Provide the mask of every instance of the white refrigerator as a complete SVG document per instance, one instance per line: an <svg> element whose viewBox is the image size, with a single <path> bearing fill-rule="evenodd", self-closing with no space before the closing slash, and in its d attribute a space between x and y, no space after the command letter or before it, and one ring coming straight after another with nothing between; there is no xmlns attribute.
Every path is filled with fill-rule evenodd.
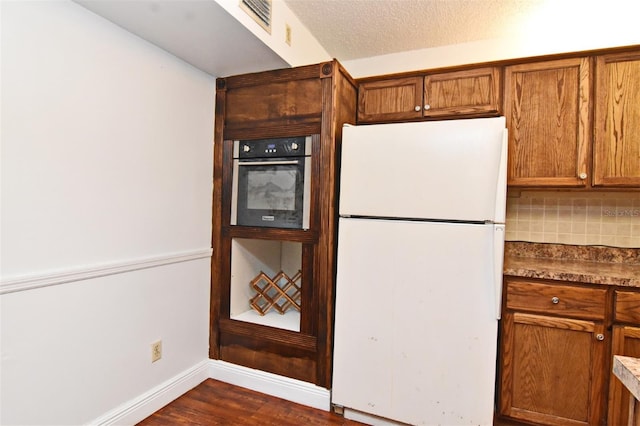
<svg viewBox="0 0 640 426"><path fill-rule="evenodd" d="M459 120L354 126L345 126L343 133L340 187L332 404L344 408L345 417L371 424L458 425L491 425L493 417L498 323L501 302L506 190L506 170L507 142L504 117Z"/></svg>

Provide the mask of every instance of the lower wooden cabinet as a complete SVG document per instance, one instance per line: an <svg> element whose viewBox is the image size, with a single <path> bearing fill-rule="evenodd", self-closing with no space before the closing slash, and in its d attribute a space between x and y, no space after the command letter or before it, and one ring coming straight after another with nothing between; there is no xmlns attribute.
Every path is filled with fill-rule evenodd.
<svg viewBox="0 0 640 426"><path fill-rule="evenodd" d="M500 369L499 414L511 419L543 425L603 425L605 417L608 339L604 324L607 290L542 282L512 280L507 278L506 283L506 306L501 323L501 352Z"/></svg>
<svg viewBox="0 0 640 426"><path fill-rule="evenodd" d="M624 291L615 291L614 320L612 338L612 355L622 355L627 356L640 357L640 292ZM619 380L611 373L609 386L608 425L627 425L629 405L629 393Z"/></svg>

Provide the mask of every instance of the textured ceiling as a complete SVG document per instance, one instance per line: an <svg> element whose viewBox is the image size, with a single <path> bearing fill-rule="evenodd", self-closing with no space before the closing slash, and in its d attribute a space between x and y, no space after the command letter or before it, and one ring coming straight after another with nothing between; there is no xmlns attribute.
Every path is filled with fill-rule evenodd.
<svg viewBox="0 0 640 426"><path fill-rule="evenodd" d="M331 56L341 60L347 60L412 50L442 46L495 38L508 37L517 33L525 19L545 4L547 0L284 0L287 5L323 46Z"/></svg>

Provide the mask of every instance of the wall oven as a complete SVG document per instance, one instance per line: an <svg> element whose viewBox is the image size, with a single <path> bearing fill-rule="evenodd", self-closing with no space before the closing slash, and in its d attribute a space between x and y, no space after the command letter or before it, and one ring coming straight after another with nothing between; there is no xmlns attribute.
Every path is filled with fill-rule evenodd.
<svg viewBox="0 0 640 426"><path fill-rule="evenodd" d="M233 144L233 172L231 216L230 225L300 229L309 229L311 154L311 136L294 137L250 140L236 140Z"/></svg>

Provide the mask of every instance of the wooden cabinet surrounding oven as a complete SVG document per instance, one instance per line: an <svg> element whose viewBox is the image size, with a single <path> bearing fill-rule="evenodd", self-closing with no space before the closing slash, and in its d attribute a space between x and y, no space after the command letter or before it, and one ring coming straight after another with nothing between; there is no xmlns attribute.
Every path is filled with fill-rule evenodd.
<svg viewBox="0 0 640 426"><path fill-rule="evenodd" d="M583 287L574 285L560 285L552 282L524 280L506 277L505 281L506 295L506 305L502 321L499 406L499 413L512 419L544 425L598 425L603 423L605 410L607 335L604 324L607 291L603 289Z"/></svg>
<svg viewBox="0 0 640 426"><path fill-rule="evenodd" d="M437 73L432 73L422 76L377 79L359 83L358 106L358 123L367 123L436 118L481 116L498 115L500 104L500 67L488 67L467 70Z"/></svg>
<svg viewBox="0 0 640 426"><path fill-rule="evenodd" d="M313 65L217 79L214 154L211 305L210 358L216 359L305 381L329 389L331 382L334 282L337 215L337 173L342 124L355 122L356 108L356 84L337 61ZM310 136L311 143L310 168L309 229L289 229L231 225L234 140L244 140L295 137ZM292 269L294 273L282 274L275 272L269 276L275 285L282 280L288 296L282 298L267 281L256 281L262 276L261 265L265 265L274 271ZM296 326L282 325L277 312L293 306L299 311L290 310L297 322ZM257 305L257 312L271 308L276 321L264 323L264 318L251 309ZM256 290L255 283L265 283L264 292Z"/></svg>

